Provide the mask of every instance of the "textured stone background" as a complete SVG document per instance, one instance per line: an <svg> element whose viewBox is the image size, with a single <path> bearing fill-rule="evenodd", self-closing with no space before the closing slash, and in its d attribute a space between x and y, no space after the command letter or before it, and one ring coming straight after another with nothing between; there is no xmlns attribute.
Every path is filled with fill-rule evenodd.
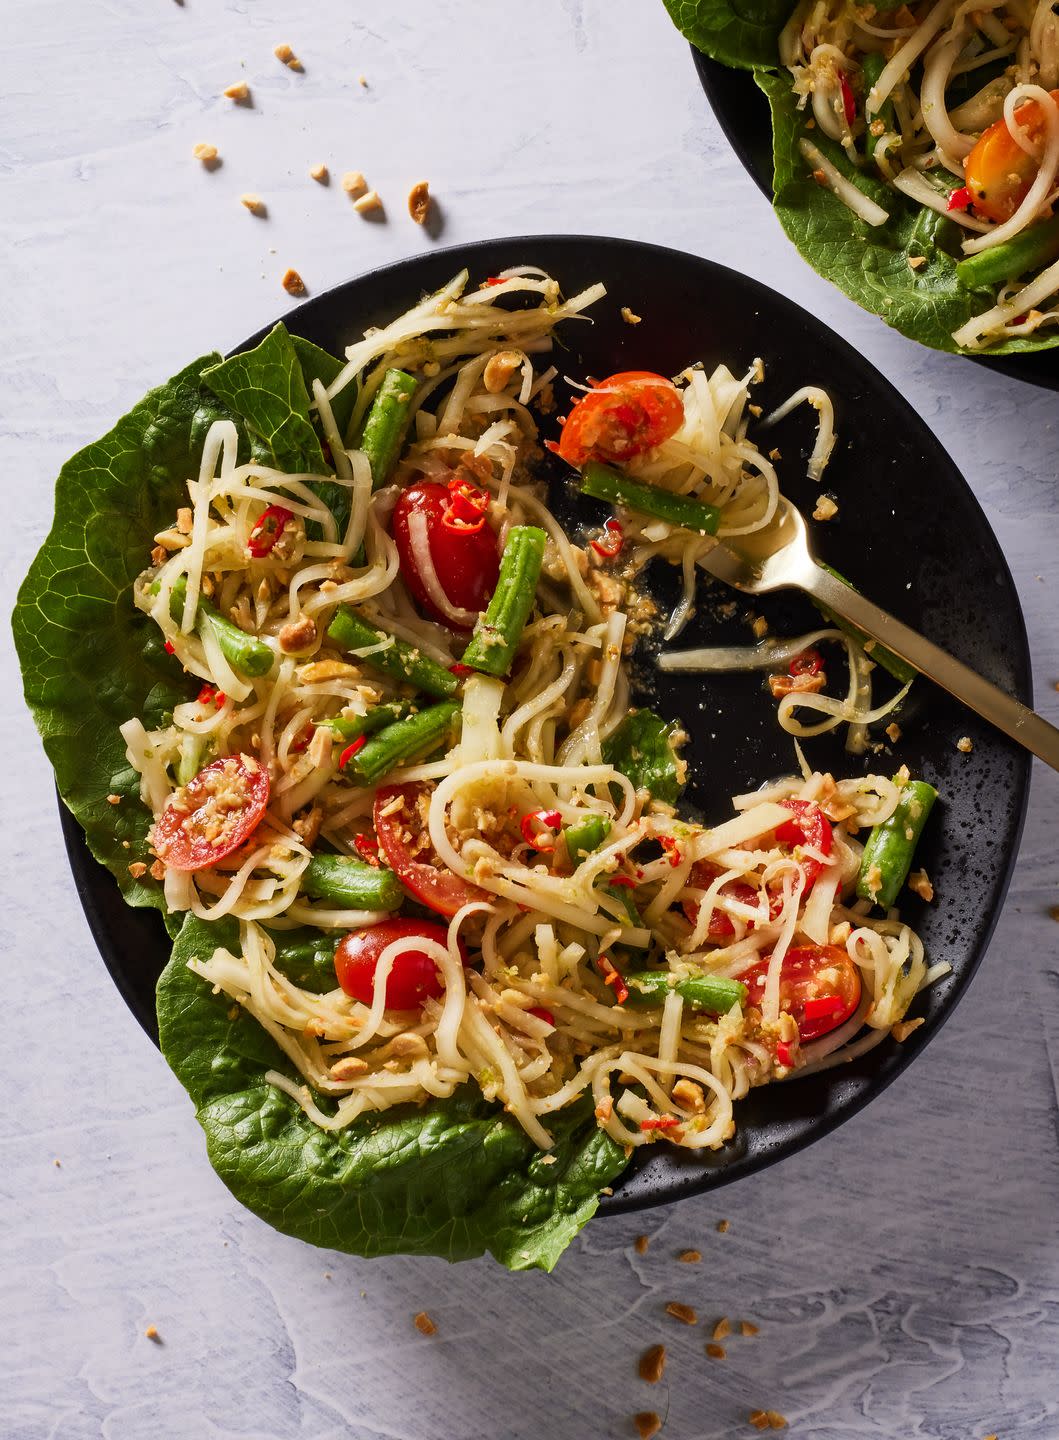
<svg viewBox="0 0 1059 1440"><path fill-rule="evenodd" d="M712 1198L591 1226L551 1276L512 1277L488 1261L458 1267L401 1259L370 1263L315 1251L270 1231L234 1204L210 1169L186 1098L119 1001L94 950L67 876L46 763L21 705L8 638L3 641L8 831L1 921L5 984L3 1067L0 1431L6 1440L310 1438L314 1440L578 1440L631 1434L630 1413L657 1405L674 1440L743 1435L750 1407L776 1406L811 1440L1052 1440L1059 1435L1056 1091L1057 1021L1055 775L1037 773L1019 870L985 964L960 1010L922 1059L861 1117L808 1152ZM4 611L50 520L52 478L64 458L195 353L231 344L288 308L277 278L292 263L314 291L434 243L403 212L409 183L428 177L443 209L443 241L558 230L623 234L679 246L749 270L826 318L901 386L961 464L1004 544L1026 610L1041 709L1059 717L1059 534L1055 397L910 344L852 306L802 265L728 149L701 96L688 54L656 0L534 0L534 4L239 0L5 0L0 152L4 340L0 356L0 472L8 499L2 534ZM661 1316L668 1299L761 1323L760 1337L733 1342L725 1363L705 1358L702 1334ZM386 224L363 223L338 189L313 186L305 172L315 160L365 170L390 207ZM635 1378L634 1356L656 1338L670 1346L668 1379L653 1392ZM234 109L219 91L242 75L254 86L254 109ZM207 175L189 156L197 140L216 142L225 163ZM286 38L305 60L305 74L291 75L270 54ZM254 220L236 202L249 189L267 199L269 220ZM424 1307L440 1327L428 1342L410 1324ZM699 1268L674 1263L688 1245L705 1251ZM642 1229L653 1237L644 1259L630 1244Z"/></svg>

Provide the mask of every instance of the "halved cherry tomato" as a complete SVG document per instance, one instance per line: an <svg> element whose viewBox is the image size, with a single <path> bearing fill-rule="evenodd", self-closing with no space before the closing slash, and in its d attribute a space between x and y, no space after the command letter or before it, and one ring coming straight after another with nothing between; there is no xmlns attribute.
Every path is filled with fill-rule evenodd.
<svg viewBox="0 0 1059 1440"><path fill-rule="evenodd" d="M831 823L817 804L797 799L785 799L780 802L783 807L792 811L795 818L778 826L774 832L778 841L791 846L810 846L824 856L830 855L833 843ZM811 857L805 857L799 860L805 876L804 892L808 893L824 868L822 862Z"/></svg>
<svg viewBox="0 0 1059 1440"><path fill-rule="evenodd" d="M426 517L429 552L440 587L454 607L474 612L486 609L500 575L497 535L486 521L478 528L447 525L444 520L453 498L447 485L434 481L416 481L403 490L394 509L392 529L398 552L401 574L418 605L429 615L454 629L470 628L455 625L440 612L431 599L416 564L409 532L409 516L418 510Z"/></svg>
<svg viewBox="0 0 1059 1440"><path fill-rule="evenodd" d="M683 403L679 392L670 381L653 372L621 372L600 382L573 406L563 426L557 452L572 465L579 467L591 459L620 462L641 454L670 438L683 422Z"/></svg>
<svg viewBox="0 0 1059 1440"><path fill-rule="evenodd" d="M819 651L812 647L792 657L789 666L789 676L794 677L802 675L817 675L823 667L823 659Z"/></svg>
<svg viewBox="0 0 1059 1440"><path fill-rule="evenodd" d="M387 863L407 890L427 907L442 915L453 916L464 904L490 898L486 892L470 884L442 865L430 841L425 818L420 805L422 797L428 796L432 787L426 781L380 787L376 794L373 817L375 832ZM398 798L402 804L391 813L385 813ZM403 839L406 832L413 837L409 840Z"/></svg>
<svg viewBox="0 0 1059 1440"><path fill-rule="evenodd" d="M780 1010L790 1014L797 1024L801 1041L806 1043L834 1030L852 1015L860 1002L861 984L859 972L844 949L833 946L810 945L789 950L783 959L780 975ZM748 1004L761 1007L770 957L766 957L738 977L748 988ZM818 1002L831 1001L826 1007Z"/></svg>
<svg viewBox="0 0 1059 1440"><path fill-rule="evenodd" d="M1039 169L1039 162L1022 148L1012 136L1005 119L1001 118L983 132L965 161L965 179L976 214L998 222L1006 221L1014 214L1030 189ZM1039 144L1043 141L1045 126L1041 105L1032 99L1017 108L1014 121L1026 132L1026 138ZM1052 90L1051 97L1059 102L1059 90Z"/></svg>
<svg viewBox="0 0 1059 1440"><path fill-rule="evenodd" d="M222 758L206 766L186 785L177 791L153 827L152 838L153 848L166 865L178 871L193 872L211 867L239 848L257 827L267 807L270 791L268 771L250 757L242 754Z"/></svg>
<svg viewBox="0 0 1059 1440"><path fill-rule="evenodd" d="M720 895L750 906L758 904L758 891L745 881L731 880L721 887ZM711 941L724 941L735 934L735 928L731 919L724 911L713 908L706 938ZM693 864L689 878L691 887L706 889L717 877L720 872L710 861L698 861ZM681 905L686 917L693 926L697 921L701 903L693 899L683 899ZM748 921L747 926L748 931L754 929L754 921Z"/></svg>
<svg viewBox="0 0 1059 1440"><path fill-rule="evenodd" d="M338 945L335 955L335 969L339 984L345 992L366 1005L370 1005L374 997L375 970L382 952L395 941L411 937L433 941L444 947L447 943L447 927L430 922L412 919L391 919L361 930L348 933ZM420 1008L427 998L439 998L445 989L436 962L423 952L410 949L396 957L386 981L386 1005L388 1009L411 1010ZM461 953L466 964L467 956L461 944Z"/></svg>

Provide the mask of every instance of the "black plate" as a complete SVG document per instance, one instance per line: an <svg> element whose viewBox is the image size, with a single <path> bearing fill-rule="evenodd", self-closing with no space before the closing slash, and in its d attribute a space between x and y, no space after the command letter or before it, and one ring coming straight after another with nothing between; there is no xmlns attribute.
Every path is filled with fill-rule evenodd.
<svg viewBox="0 0 1059 1440"><path fill-rule="evenodd" d="M815 528L819 551L872 597L1028 702L1030 667L1022 615L1006 562L981 510L949 457L900 395L857 352L803 310L746 277L703 259L631 241L577 237L532 237L460 247L384 268L307 302L283 317L290 329L333 351L407 307L465 265L479 278L518 263L540 264L561 281L567 294L602 278L609 289L592 325L569 325L559 370L575 377L640 367L671 373L700 358L744 371L758 354L766 357L767 371L758 399L773 405L811 377L833 395L840 439L826 477L841 506L838 521ZM934 1035L971 978L992 932L1015 859L1027 794L1029 757L925 682L918 683L919 702L896 753L871 758L885 770L901 762L936 783L945 797L925 836L923 858L938 894L929 908L910 895L906 913L927 942L932 958L948 960L953 972L918 1000L913 1012L927 1021L902 1047L891 1041L841 1071L756 1090L738 1107L739 1133L721 1152L690 1160L656 1146L638 1156L602 1208L611 1213L674 1200L749 1174L823 1136L886 1087ZM779 729L759 676L667 676L660 696L648 662L642 668L648 694L670 714L681 716L690 734L690 803L716 818L729 814L728 797L794 768L791 740ZM89 925L116 984L142 1026L155 1037L153 986L170 950L158 913L127 909L111 876L90 857L78 825L63 809L63 825L70 862ZM811 510L818 487L805 480L804 464L815 417L805 408L775 429L785 493ZM807 601L792 595L769 597L756 606L778 632L798 633L821 623ZM746 644L748 625L706 604L679 642L680 646L723 637ZM806 743L812 763L840 774L853 771L839 741L826 736ZM618 311L627 304L644 318L632 328ZM667 566L655 580L660 593L673 586ZM954 749L962 734L974 741L970 755Z"/></svg>
<svg viewBox="0 0 1059 1440"><path fill-rule="evenodd" d="M772 126L768 100L754 81L752 73L723 65L691 47L693 59L702 86L721 129L742 164L759 189L771 203L773 196ZM1052 390L1059 390L1059 348L1041 352L996 357L966 356L962 357L1015 378Z"/></svg>

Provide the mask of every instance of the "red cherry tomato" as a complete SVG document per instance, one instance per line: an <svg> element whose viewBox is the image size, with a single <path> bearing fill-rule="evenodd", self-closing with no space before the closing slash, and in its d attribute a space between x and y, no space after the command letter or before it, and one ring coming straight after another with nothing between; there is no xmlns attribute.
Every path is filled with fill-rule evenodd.
<svg viewBox="0 0 1059 1440"><path fill-rule="evenodd" d="M394 941L414 937L447 946L447 927L431 922L411 919L392 919L346 935L335 950L335 969L339 984L345 992L366 1005L370 1005L374 997L375 970L382 952ZM427 998L439 998L444 990L437 963L422 951L410 950L396 956L386 981L386 1009L410 1010L419 1009ZM466 964L467 957L461 944L461 953Z"/></svg>
<svg viewBox="0 0 1059 1440"><path fill-rule="evenodd" d="M707 935L708 940L718 942L726 940L735 934L735 927L730 917L725 912L714 908L711 914ZM719 894L743 904L752 906L758 903L758 891L745 881L733 880L722 886ZM693 864L690 874L690 885L696 888L706 889L717 877L720 872L710 861L698 861ZM686 899L681 902L686 917L693 926L697 922L700 906L698 900ZM748 921L747 926L748 931L754 929L754 921Z"/></svg>
<svg viewBox="0 0 1059 1440"><path fill-rule="evenodd" d="M783 807L792 811L795 818L776 827L775 836L780 842L792 846L809 846L826 856L830 855L833 842L831 824L818 805L812 802L795 799L785 799L780 802ZM800 860L805 877L804 894L811 890L823 868L823 863L809 856Z"/></svg>
<svg viewBox="0 0 1059 1440"><path fill-rule="evenodd" d="M976 214L1001 223L1013 215L1030 189L1039 169L1039 161L1022 149L1013 136L1002 118L983 132L965 161L965 182ZM1018 107L1015 113L1016 123L1027 133L1027 138L1039 144L1043 139L1045 128L1041 105L1031 100ZM1051 97L1059 102L1059 90L1052 90Z"/></svg>
<svg viewBox="0 0 1059 1440"><path fill-rule="evenodd" d="M261 820L269 801L270 783L267 770L246 755L224 757L204 767L188 784L177 791L153 827L152 842L155 851L167 866L178 871L193 872L211 867L239 848L253 832Z"/></svg>
<svg viewBox="0 0 1059 1440"><path fill-rule="evenodd" d="M783 959L780 975L780 1009L790 1014L797 1024L801 1041L806 1043L834 1030L852 1016L861 1000L861 982L859 973L844 948L810 945L789 950ZM766 957L737 978L748 987L748 1004L761 1007L770 957Z"/></svg>
<svg viewBox="0 0 1059 1440"><path fill-rule="evenodd" d="M683 421L683 404L680 393L670 381L653 372L621 372L599 382L572 407L561 434L557 452L573 466L579 467L591 459L615 462L628 460L664 442L678 430Z"/></svg>
<svg viewBox="0 0 1059 1440"><path fill-rule="evenodd" d="M430 841L421 799L433 788L425 782L380 787L374 802L374 829L387 862L407 890L427 907L442 915L452 916L467 902L490 899L486 892L470 884L442 865ZM391 813L386 813L397 798L402 805ZM411 833L412 840L404 840L405 833Z"/></svg>
<svg viewBox="0 0 1059 1440"><path fill-rule="evenodd" d="M417 481L403 489L394 510L392 528L398 552L401 573L415 601L429 615L454 629L469 629L453 624L432 602L415 561L409 530L409 518L413 512L421 512L426 518L429 554L441 589L454 607L476 613L486 608L496 586L499 573L499 554L496 534L486 521L480 528L453 528L442 520L453 499L447 485L432 481Z"/></svg>

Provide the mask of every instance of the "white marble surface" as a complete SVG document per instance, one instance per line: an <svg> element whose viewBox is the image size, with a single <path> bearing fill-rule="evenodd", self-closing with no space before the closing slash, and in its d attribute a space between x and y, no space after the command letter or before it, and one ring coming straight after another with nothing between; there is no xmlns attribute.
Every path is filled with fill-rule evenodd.
<svg viewBox="0 0 1059 1440"><path fill-rule="evenodd" d="M119 1001L95 952L65 870L48 768L20 702L8 636L3 642L8 857L0 916L5 976L0 1192L3 1196L0 1428L4 1440L306 1437L310 1440L571 1440L632 1435L631 1413L657 1407L673 1440L748 1435L747 1411L773 1405L811 1440L1054 1440L1059 1434L1059 1239L1056 1222L1057 941L1056 776L1037 773L1019 870L985 964L958 1013L920 1061L863 1115L808 1152L712 1198L591 1226L551 1276L510 1276L488 1260L458 1267L403 1258L371 1263L315 1251L271 1231L235 1205L209 1168L188 1100ZM801 265L715 127L684 48L657 0L534 0L533 4L243 0L5 0L0 135L4 342L0 352L0 475L10 500L1 532L3 612L50 520L52 479L65 455L107 428L146 388L204 349L229 345L288 308L277 276L295 264L313 291L434 244L403 213L409 183L428 177L442 205L444 242L535 230L615 233L673 244L746 269L820 312L904 389L968 475L1005 546L1027 614L1040 709L1059 719L1059 518L1055 397L915 347L856 309ZM704 1333L664 1319L668 1299L760 1322L761 1336L734 1342L724 1363L704 1357ZM388 222L369 225L305 173L314 161L365 171L388 203ZM635 1355L657 1338L670 1346L667 1380L653 1392L635 1378ZM235 109L219 92L242 75L253 85L254 109ZM200 139L219 145L224 165L207 175L189 156ZM287 72L270 53L284 39L305 59L305 74ZM269 219L255 220L236 201L248 189L267 199ZM425 1308L440 1334L422 1339L410 1320ZM705 1252L697 1269L674 1263L688 1245ZM642 1229L653 1237L644 1259L630 1245Z"/></svg>

